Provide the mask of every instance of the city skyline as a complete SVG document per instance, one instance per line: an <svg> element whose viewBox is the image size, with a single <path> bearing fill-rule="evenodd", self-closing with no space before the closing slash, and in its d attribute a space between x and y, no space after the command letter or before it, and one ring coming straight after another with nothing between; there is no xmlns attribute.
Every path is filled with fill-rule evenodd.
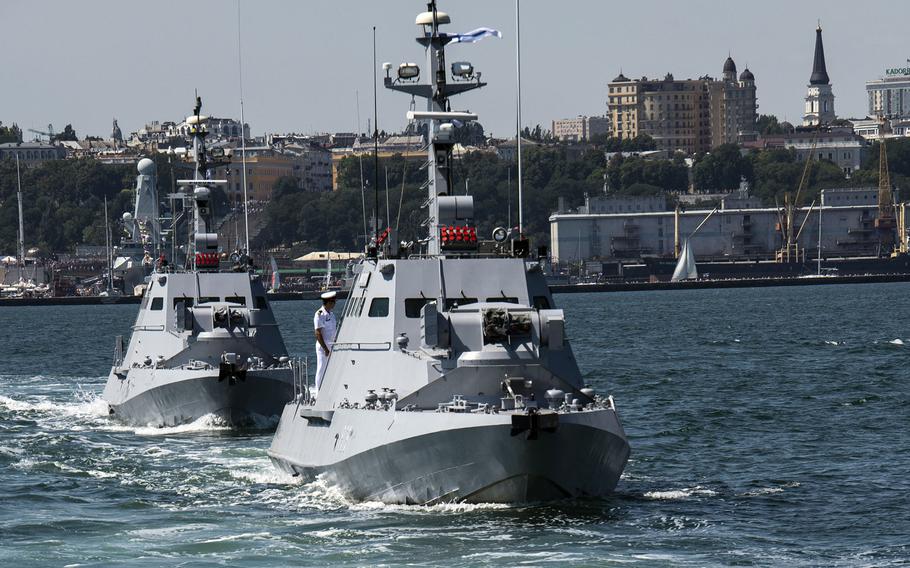
<svg viewBox="0 0 910 568"><path fill-rule="evenodd" d="M876 28L872 35L859 26L849 3L836 1L822 8L800 3L768 2L758 7L702 1L641 6L580 2L560 6L528 2L522 3L522 112L524 125L548 128L553 119L606 114L607 84L621 69L629 78L659 77L672 72L677 79L709 75L718 77L729 52L741 70L748 66L756 77L759 111L799 125L811 68L817 20L824 30L828 69L841 118L867 115L866 81L880 77L886 68L902 66L908 55L900 51L900 15L910 15L910 6L894 1L875 2ZM195 88L203 98L207 115L240 117L237 53L237 3L210 0L189 4L166 1L144 8L112 1L77 4L54 2L36 4L15 0L0 5L0 14L10 25L0 42L7 56L7 87L0 98L0 121L19 124L27 139L50 123L59 131L69 122L80 135L110 136L112 118L117 118L125 136L153 120L179 120L189 113ZM393 2L344 4L276 2L241 4L245 118L255 135L267 132L329 132L355 129L358 93L361 132L372 117L372 25L377 27L377 63L411 61L424 65L412 17L425 8L422 2L398 0ZM503 39L489 38L477 44L452 46L450 60L471 60L489 84L485 94L469 94L454 100L458 107L478 112L487 132L500 137L513 136L515 104L514 2L463 1L439 4L452 16L451 33L487 26L503 31ZM394 132L404 127L408 98L379 88L379 128Z"/></svg>

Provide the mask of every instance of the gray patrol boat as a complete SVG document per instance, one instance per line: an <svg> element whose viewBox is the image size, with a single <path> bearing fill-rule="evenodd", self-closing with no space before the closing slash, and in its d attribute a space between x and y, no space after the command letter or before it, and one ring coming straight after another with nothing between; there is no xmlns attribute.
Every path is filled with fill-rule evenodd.
<svg viewBox="0 0 910 568"><path fill-rule="evenodd" d="M507 230L497 227L490 242L477 239L472 196L452 196L453 122L477 119L470 113L449 111L449 97L483 86L470 63L456 63L449 83L444 47L451 38L438 30L451 19L431 2L415 21L422 31L417 41L426 48L426 83L420 82L416 64L402 64L394 80L386 63L385 87L427 99L427 110L407 114L428 126L428 236L419 242L420 251L397 246L386 230L374 240L354 279L318 397L311 397L308 390L285 407L268 455L281 470L310 479L320 476L353 500L406 504L431 504L441 502L521 502L607 495L614 490L631 451L611 396L601 396L585 385L566 335L563 311L555 307L539 263L528 259L528 240L509 239Z"/></svg>
<svg viewBox="0 0 910 568"><path fill-rule="evenodd" d="M122 336L117 338L113 365L103 395L114 418L133 425L170 426L190 422L208 414L216 414L238 425L244 425L257 417L277 416L288 401L294 399L294 385L299 366L295 360L290 359L259 275L254 273L246 255L232 255L229 266L222 270L217 234L208 231L212 225L211 186L218 182L206 178L210 167L205 150L205 117L200 115L201 99L197 98L194 115L186 120L194 128L195 179L178 181L184 190L180 197L192 202L193 220L190 242L193 250L187 256L188 267L172 267L160 261L150 275L128 346L124 348Z"/></svg>

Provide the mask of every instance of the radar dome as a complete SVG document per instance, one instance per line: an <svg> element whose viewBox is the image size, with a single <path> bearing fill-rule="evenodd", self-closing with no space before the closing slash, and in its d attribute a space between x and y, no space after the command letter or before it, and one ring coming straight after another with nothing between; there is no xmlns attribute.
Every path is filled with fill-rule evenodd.
<svg viewBox="0 0 910 568"><path fill-rule="evenodd" d="M155 175L156 173L157 167L151 159L147 158L143 158L138 162L137 167L140 175Z"/></svg>
<svg viewBox="0 0 910 568"><path fill-rule="evenodd" d="M133 218L131 213L129 212L125 212L124 214L123 212L122 219L125 221L131 221L132 219Z"/></svg>

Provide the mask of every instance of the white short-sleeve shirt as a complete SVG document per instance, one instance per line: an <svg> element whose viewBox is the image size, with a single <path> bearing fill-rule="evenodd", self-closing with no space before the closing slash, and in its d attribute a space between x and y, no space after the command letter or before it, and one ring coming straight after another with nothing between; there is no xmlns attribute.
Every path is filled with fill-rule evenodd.
<svg viewBox="0 0 910 568"><path fill-rule="evenodd" d="M320 307L314 315L314 329L321 329L323 338L326 343L330 343L334 342L337 328L337 321L333 313L328 311L324 307Z"/></svg>

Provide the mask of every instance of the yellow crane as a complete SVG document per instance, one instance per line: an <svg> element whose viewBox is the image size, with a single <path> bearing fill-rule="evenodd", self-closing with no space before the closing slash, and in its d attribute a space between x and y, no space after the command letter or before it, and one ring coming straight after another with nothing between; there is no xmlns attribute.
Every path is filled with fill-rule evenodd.
<svg viewBox="0 0 910 568"><path fill-rule="evenodd" d="M802 227L797 230L795 226L795 210L801 193L807 185L812 162L818 142L818 131L816 129L797 190L795 197L791 202L789 191L784 194L784 208L777 204L779 218L777 227L782 237L782 247L777 251L776 258L777 262L794 262L800 260L800 255L805 256L805 251L800 251L798 240Z"/></svg>
<svg viewBox="0 0 910 568"><path fill-rule="evenodd" d="M902 204L896 215L887 156L886 137L888 130L888 123L884 115L880 114L878 118L879 122L879 161L878 214L874 223L879 242L879 255L883 256L890 250L892 255L907 253L907 240L904 222L904 208ZM899 237L895 244L894 233L896 227Z"/></svg>

